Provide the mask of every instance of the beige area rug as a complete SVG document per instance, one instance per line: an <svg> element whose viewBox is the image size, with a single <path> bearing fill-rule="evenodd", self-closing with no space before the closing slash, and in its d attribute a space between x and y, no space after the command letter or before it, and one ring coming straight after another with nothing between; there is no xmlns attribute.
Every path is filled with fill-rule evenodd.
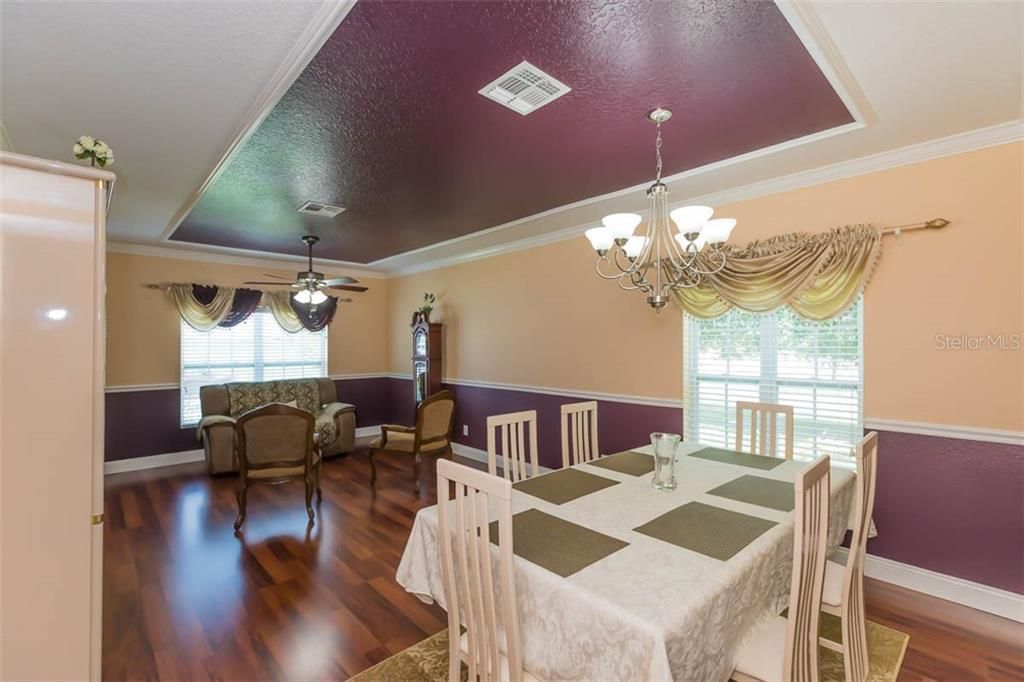
<svg viewBox="0 0 1024 682"><path fill-rule="evenodd" d="M448 666L448 630L442 631L416 644L351 678L349 682L389 682L399 680L403 682L446 682ZM899 673L909 641L909 635L876 623L869 621L867 630L870 664L869 682L895 682ZM842 654L819 646L820 678L822 682L839 682L844 680ZM821 635L837 642L840 638L840 623L838 617L822 614ZM463 666L462 680L467 680L467 669Z"/></svg>

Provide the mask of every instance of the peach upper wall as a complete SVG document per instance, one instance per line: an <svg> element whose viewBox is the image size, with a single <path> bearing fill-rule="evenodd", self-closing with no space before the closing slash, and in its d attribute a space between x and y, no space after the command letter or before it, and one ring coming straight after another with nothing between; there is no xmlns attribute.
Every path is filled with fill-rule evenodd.
<svg viewBox="0 0 1024 682"><path fill-rule="evenodd" d="M738 243L794 231L822 231L841 224L868 223L891 225L944 216L954 223L943 230L905 234L901 239L886 236L880 264L865 294L865 414L868 419L886 419L1016 430L1024 429L1024 371L1021 350L941 350L935 336L1020 334L1024 312L1022 261L1022 144L1015 143L897 168L719 207L717 212L740 220L732 239ZM409 372L410 341L403 332L425 289L439 295L436 318L445 323L445 377L676 399L682 395L681 321L675 308L655 315L636 292L625 292L594 274L594 255L582 237L390 280L391 371Z"/></svg>
<svg viewBox="0 0 1024 682"><path fill-rule="evenodd" d="M107 386L170 383L179 382L179 317L164 292L145 288L144 284L151 282L195 282L240 287L245 280L266 280L265 273L279 274L291 278L298 269L255 267L108 252L107 257ZM335 319L329 327L329 370L330 374L381 372L387 369L388 298L389 280L355 275L369 288L368 292L351 294L352 303L341 304Z"/></svg>

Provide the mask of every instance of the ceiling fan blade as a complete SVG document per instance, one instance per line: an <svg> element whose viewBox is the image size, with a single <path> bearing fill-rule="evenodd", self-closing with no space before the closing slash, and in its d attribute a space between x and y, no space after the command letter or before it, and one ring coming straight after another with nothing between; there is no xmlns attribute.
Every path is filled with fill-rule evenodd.
<svg viewBox="0 0 1024 682"><path fill-rule="evenodd" d="M368 287L364 286L346 285L332 285L334 286L325 287L333 290L340 291L363 292L367 291Z"/></svg>
<svg viewBox="0 0 1024 682"><path fill-rule="evenodd" d="M288 282L276 282L254 281L247 281L242 284L253 285L262 285L285 286L290 286Z"/></svg>
<svg viewBox="0 0 1024 682"><path fill-rule="evenodd" d="M267 277L285 280L289 280L290 278L283 276L270 273L262 273Z"/></svg>
<svg viewBox="0 0 1024 682"><path fill-rule="evenodd" d="M320 283L328 286L344 284L357 284L358 280L345 276L338 277L322 280Z"/></svg>

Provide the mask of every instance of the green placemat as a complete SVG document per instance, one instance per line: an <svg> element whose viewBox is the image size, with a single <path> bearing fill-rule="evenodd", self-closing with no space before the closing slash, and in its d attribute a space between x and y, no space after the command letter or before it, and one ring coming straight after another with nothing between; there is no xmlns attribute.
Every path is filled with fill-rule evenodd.
<svg viewBox="0 0 1024 682"><path fill-rule="evenodd" d="M560 470L518 482L513 485L514 489L557 505L565 503L617 484L619 482L575 469L570 468Z"/></svg>
<svg viewBox="0 0 1024 682"><path fill-rule="evenodd" d="M697 502L689 502L633 530L637 532L725 562L777 523L772 521Z"/></svg>
<svg viewBox="0 0 1024 682"><path fill-rule="evenodd" d="M786 512L793 511L795 505L794 494L794 486L791 482L775 480L753 475L744 475L711 490L707 494Z"/></svg>
<svg viewBox="0 0 1024 682"><path fill-rule="evenodd" d="M654 457L634 451L628 451L599 458L587 464L633 476L640 476L652 472L654 468Z"/></svg>
<svg viewBox="0 0 1024 682"><path fill-rule="evenodd" d="M628 545L628 543L534 509L530 509L513 515L513 550L515 554L562 577L567 577ZM497 544L497 521L490 524L490 541Z"/></svg>
<svg viewBox="0 0 1024 682"><path fill-rule="evenodd" d="M691 456L718 462L765 470L770 470L788 461L783 459L740 452L721 448L707 447L689 454Z"/></svg>

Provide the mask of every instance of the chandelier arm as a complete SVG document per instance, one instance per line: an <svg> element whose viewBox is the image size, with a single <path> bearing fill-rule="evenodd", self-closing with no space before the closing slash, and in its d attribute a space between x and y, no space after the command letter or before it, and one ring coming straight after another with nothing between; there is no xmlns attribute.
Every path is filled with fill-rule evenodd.
<svg viewBox="0 0 1024 682"><path fill-rule="evenodd" d="M606 255L598 259L595 264L595 270L600 277L607 280L617 280L622 278L626 273L621 271L617 274L607 275L601 270L601 264L610 262Z"/></svg>
<svg viewBox="0 0 1024 682"><path fill-rule="evenodd" d="M720 262L710 270L707 270L697 267L696 261L692 269L695 272L701 275L712 275L722 271L727 263L727 258L724 252L719 249L713 249L711 252L719 256Z"/></svg>
<svg viewBox="0 0 1024 682"><path fill-rule="evenodd" d="M635 261L631 262L625 254L624 248L618 246L613 252L613 264L624 274L635 272L639 269L641 263L643 262L642 257L638 257ZM625 257L625 264L621 261Z"/></svg>

